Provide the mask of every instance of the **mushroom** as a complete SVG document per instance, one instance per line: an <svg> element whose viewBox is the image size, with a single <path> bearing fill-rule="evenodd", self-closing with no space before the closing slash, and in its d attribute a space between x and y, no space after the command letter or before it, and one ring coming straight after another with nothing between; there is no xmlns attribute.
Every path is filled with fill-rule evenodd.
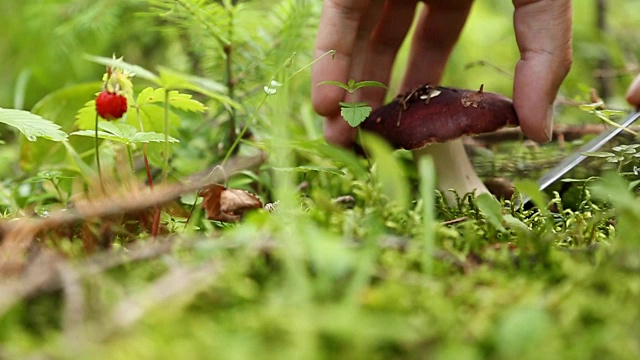
<svg viewBox="0 0 640 360"><path fill-rule="evenodd" d="M518 126L518 120L515 110L510 99L498 94L483 91L483 86L477 91L435 86L427 84L403 94L398 95L394 101L375 110L361 125L362 129L376 134L386 139L396 148L411 150L416 158L427 155L432 155L437 173L438 188L445 191L445 196L449 201L453 200L453 195L445 190L452 189L462 194L474 191L478 194L489 192L476 173L466 153L461 137L468 135L492 132L505 126Z"/></svg>

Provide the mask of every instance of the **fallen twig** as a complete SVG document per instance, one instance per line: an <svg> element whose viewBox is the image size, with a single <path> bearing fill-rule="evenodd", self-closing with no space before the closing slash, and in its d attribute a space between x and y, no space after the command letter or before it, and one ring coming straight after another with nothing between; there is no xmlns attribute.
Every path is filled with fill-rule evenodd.
<svg viewBox="0 0 640 360"><path fill-rule="evenodd" d="M585 125L559 125L554 128L553 133L552 141L563 142L576 140L588 135L596 135L610 128L606 125L602 124L589 124ZM519 128L504 128L491 133L476 135L466 140L476 146L482 146L486 147L499 142L521 140L524 136ZM637 132L640 131L640 125L630 126L630 129ZM620 134L623 136L626 134Z"/></svg>
<svg viewBox="0 0 640 360"><path fill-rule="evenodd" d="M209 285L215 279L220 270L219 263L208 263L195 267L189 267L180 265L174 268L155 282L138 293L123 300L116 306L112 314L112 320L115 328L121 329L130 327L136 323L147 313L151 310L171 300L175 300L180 297L187 298L198 292L198 290Z"/></svg>
<svg viewBox="0 0 640 360"><path fill-rule="evenodd" d="M69 227L81 221L89 219L102 219L110 216L133 213L165 204L179 198L180 195L197 190L208 184L224 181L223 174L233 174L243 170L257 167L265 161L265 154L252 157L231 159L224 167L224 172L205 172L194 175L182 183L156 186L153 191L145 187L136 191L132 191L93 201L88 199L74 202L74 207L51 213L48 217L40 218L23 218L0 222L0 274L14 273L20 271L26 262L26 251L36 234L65 226Z"/></svg>
<svg viewBox="0 0 640 360"><path fill-rule="evenodd" d="M0 283L0 316L12 306L23 299L32 297L44 292L52 291L63 287L63 281L61 271L68 271L70 266L68 261L52 250L43 249L25 270L20 277L12 277L3 279ZM128 251L113 250L97 254L75 264L71 268L77 277L88 277L105 271L123 264L156 258L173 250L175 236L152 242L134 244ZM183 242L182 247L188 247L193 242Z"/></svg>

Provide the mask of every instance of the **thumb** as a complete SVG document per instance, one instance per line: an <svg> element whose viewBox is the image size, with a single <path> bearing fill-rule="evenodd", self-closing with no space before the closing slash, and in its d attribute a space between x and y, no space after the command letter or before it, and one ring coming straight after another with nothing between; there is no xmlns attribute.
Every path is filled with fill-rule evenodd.
<svg viewBox="0 0 640 360"><path fill-rule="evenodd" d="M513 103L520 120L521 128L524 134L531 139L540 142L545 142L550 140L553 127L553 106L559 87L569 71L572 59L571 36L572 13L570 0L514 0L514 23L516 38L521 55L516 67L515 73Z"/></svg>

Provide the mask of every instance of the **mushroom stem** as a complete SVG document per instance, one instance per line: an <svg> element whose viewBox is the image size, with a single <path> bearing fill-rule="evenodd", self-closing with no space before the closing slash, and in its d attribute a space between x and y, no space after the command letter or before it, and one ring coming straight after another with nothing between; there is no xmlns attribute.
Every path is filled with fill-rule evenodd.
<svg viewBox="0 0 640 360"><path fill-rule="evenodd" d="M413 150L413 155L416 160L423 156L430 155L433 159L437 175L437 187L442 191L445 198L452 205L455 201L455 197L453 193L447 190L452 189L462 196L467 193L475 190L475 194L488 193L489 191L478 176L465 150L463 143L461 139L457 139L446 143L433 143L421 149Z"/></svg>

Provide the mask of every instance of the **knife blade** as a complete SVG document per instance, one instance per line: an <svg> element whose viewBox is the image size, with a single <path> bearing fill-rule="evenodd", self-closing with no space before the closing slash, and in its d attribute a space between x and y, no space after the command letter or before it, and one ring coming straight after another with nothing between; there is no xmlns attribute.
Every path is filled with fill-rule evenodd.
<svg viewBox="0 0 640 360"><path fill-rule="evenodd" d="M576 151L558 163L558 164L548 171L538 180L539 190L543 190L555 182L578 165L587 158L583 153L596 151L611 140L630 125L640 118L640 109L638 111L627 116L623 121L619 123L619 126L613 127L603 132L582 146ZM531 199L528 197L523 197L521 202L515 206L521 207L528 203Z"/></svg>
<svg viewBox="0 0 640 360"><path fill-rule="evenodd" d="M603 132L582 146L576 151L564 159L541 177L538 182L540 190L543 190L581 163L584 159L588 158L583 153L596 151L616 136L622 131L630 126L634 122L640 118L640 111L631 114L620 123L619 126L613 127Z"/></svg>

